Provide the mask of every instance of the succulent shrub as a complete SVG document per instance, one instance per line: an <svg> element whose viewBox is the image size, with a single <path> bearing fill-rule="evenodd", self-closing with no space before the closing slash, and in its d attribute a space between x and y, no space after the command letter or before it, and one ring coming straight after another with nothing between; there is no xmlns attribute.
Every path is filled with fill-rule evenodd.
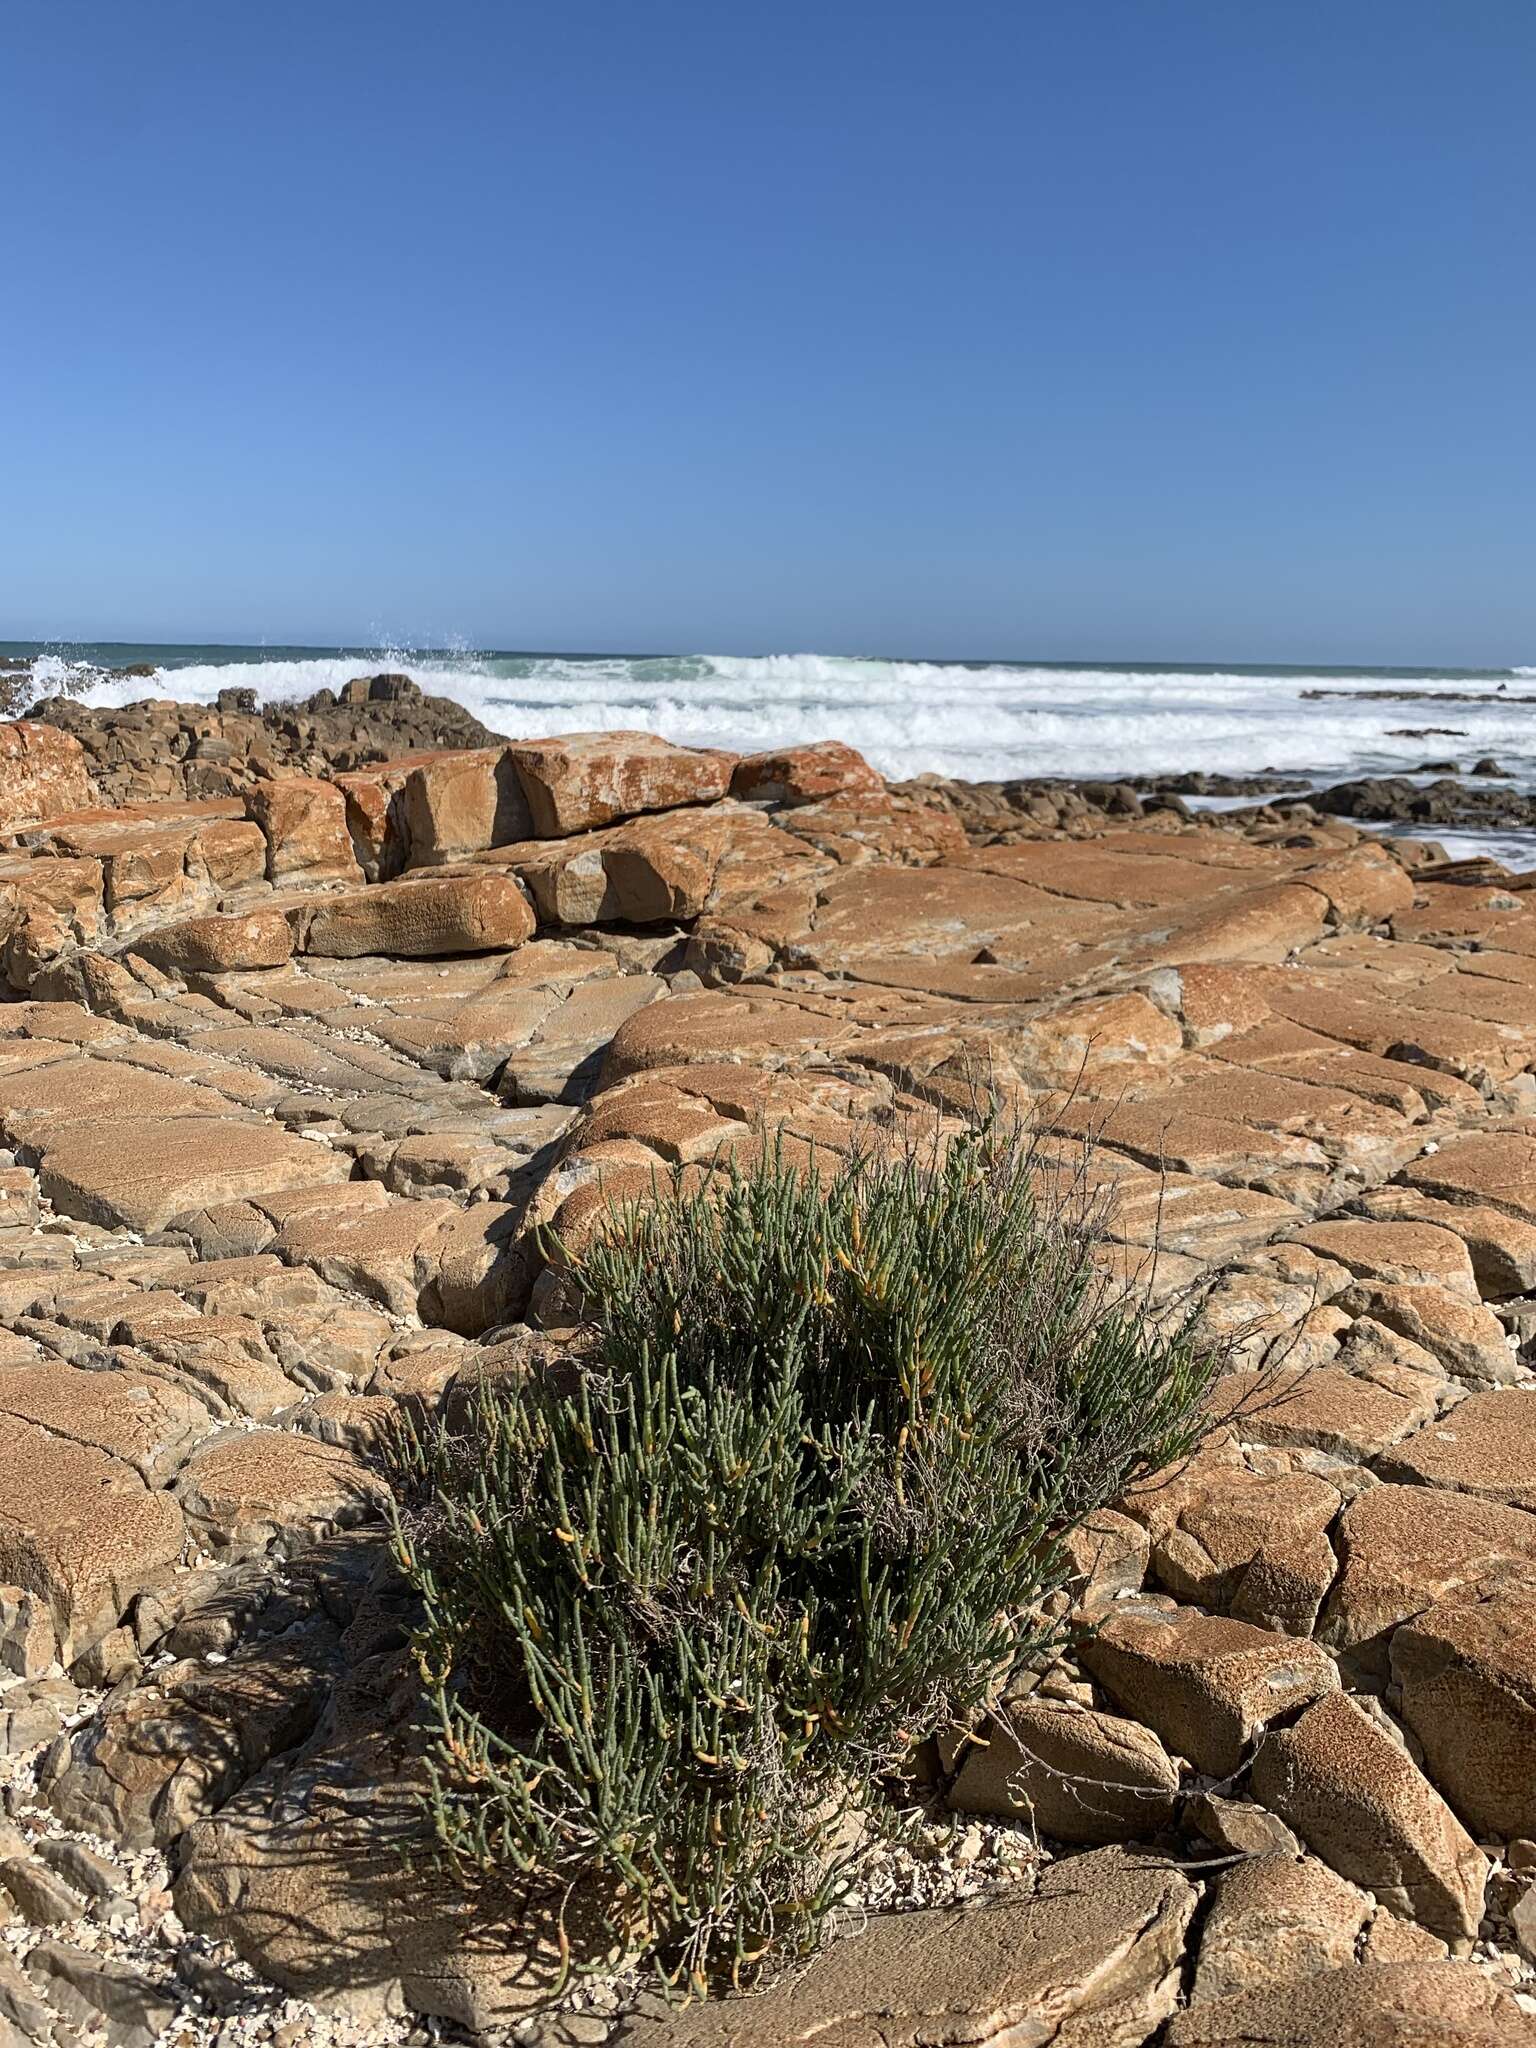
<svg viewBox="0 0 1536 2048"><path fill-rule="evenodd" d="M857 1159L830 1176L792 1169L776 1152L689 1195L677 1183L621 1213L571 1263L591 1322L569 1367L482 1389L458 1434L440 1423L404 1440L398 1458L396 1552L426 1611L416 1647L431 1706L434 1821L443 1850L462 1872L522 1872L533 1885L579 1890L604 1933L590 1964L643 1961L689 1992L806 1952L846 1883L861 1826L916 1741L971 1714L1003 1670L1053 1638L1042 1604L1064 1579L1063 1534L1143 1472L1188 1452L1198 1437L1211 1366L1188 1326L1158 1330L1102 1276L1091 1207L1014 1136L992 1125L947 1146Z"/></svg>

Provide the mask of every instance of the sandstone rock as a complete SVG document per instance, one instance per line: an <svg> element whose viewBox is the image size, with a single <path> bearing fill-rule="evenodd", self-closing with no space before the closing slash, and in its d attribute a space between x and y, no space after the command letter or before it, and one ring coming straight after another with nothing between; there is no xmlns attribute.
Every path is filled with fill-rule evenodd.
<svg viewBox="0 0 1536 2048"><path fill-rule="evenodd" d="M1427 1771L1477 1838L1503 1840L1536 1834L1536 1573L1514 1573L1452 1596L1399 1628L1391 1641L1391 1666L1404 1720L1422 1746Z"/></svg>
<svg viewBox="0 0 1536 2048"><path fill-rule="evenodd" d="M1338 1692L1315 1703L1293 1726L1269 1732L1255 1759L1252 1782L1255 1795L1295 1829L1307 1846L1339 1873L1373 1892L1390 1909L1417 1921L1454 1944L1471 1942L1481 1919L1488 1864L1444 1802L1403 1751L1355 1701Z"/></svg>
<svg viewBox="0 0 1536 2048"><path fill-rule="evenodd" d="M81 2028L104 2027L114 2048L155 2048L177 2015L177 2001L163 1990L154 1978L121 1962L61 1942L47 1941L36 1944L27 1957L27 1972L57 2010Z"/></svg>
<svg viewBox="0 0 1536 2048"><path fill-rule="evenodd" d="M737 757L728 754L679 747L644 732L619 732L568 735L544 741L519 742L512 752L537 837L561 837L640 813L715 801L726 794Z"/></svg>
<svg viewBox="0 0 1536 2048"><path fill-rule="evenodd" d="M1073 1567L1066 1588L1078 1605L1090 1609L1125 1592L1138 1591L1143 1584L1150 1559L1150 1538L1147 1530L1130 1517L1111 1509L1100 1510L1068 1533L1063 1544Z"/></svg>
<svg viewBox="0 0 1536 2048"><path fill-rule="evenodd" d="M1536 1137L1520 1131L1477 1133L1452 1139L1406 1168L1399 1178L1403 1184L1456 1204L1482 1205L1536 1224Z"/></svg>
<svg viewBox="0 0 1536 2048"><path fill-rule="evenodd" d="M1373 1190L1362 1198L1361 1205L1371 1216L1386 1220L1402 1217L1434 1224L1455 1233L1467 1247L1482 1298L1497 1300L1519 1295L1536 1286L1536 1225L1481 1203L1444 1201L1411 1187L1391 1186Z"/></svg>
<svg viewBox="0 0 1536 2048"><path fill-rule="evenodd" d="M1170 1821L1179 1784L1178 1772L1154 1734L1132 1721L1047 1699L1029 1698L1010 1702L985 1718L971 1747L966 1750L948 1800L953 1812L1025 1818L1044 1836L1075 1843L1105 1843L1142 1838L1156 1833Z"/></svg>
<svg viewBox="0 0 1536 2048"><path fill-rule="evenodd" d="M332 959L379 955L404 958L435 957L512 949L534 934L534 916L520 888L508 877L487 871L473 874L409 876L355 893L328 897L291 914L299 951Z"/></svg>
<svg viewBox="0 0 1536 2048"><path fill-rule="evenodd" d="M727 1998L700 2004L666 2019L628 2019L616 2037L622 2048L788 2048L817 2039L845 2048L924 2048L936 2042L1138 2043L1148 2040L1177 2003L1177 1958L1196 1894L1175 1870L1113 1850L1102 1850L1050 1865L1033 1898L1004 1893L965 1911L885 1915L817 1957L805 1972L750 1999Z"/></svg>
<svg viewBox="0 0 1536 2048"><path fill-rule="evenodd" d="M815 803L831 795L884 792L884 780L855 750L838 742L824 742L744 757L735 765L730 784L732 795L754 800L796 805Z"/></svg>
<svg viewBox="0 0 1536 2048"><path fill-rule="evenodd" d="M1232 1798L1211 1792L1199 1793L1189 1804L1188 1814L1191 1824L1220 1851L1251 1858L1280 1855L1293 1859L1302 1853L1298 1839L1282 1821L1252 1800Z"/></svg>
<svg viewBox="0 0 1536 2048"><path fill-rule="evenodd" d="M512 749L502 747L435 755L412 769L404 781L401 800L408 861L413 865L435 865L530 837L534 827Z"/></svg>
<svg viewBox="0 0 1536 2048"><path fill-rule="evenodd" d="M334 1669L335 1629L321 1623L291 1630L284 1636L211 1668L198 1663L175 1665L110 1704L73 1736L64 1753L51 1756L41 1778L48 1804L65 1826L137 1849L173 1843L195 1819L216 1811L255 1770L311 1733L327 1698Z"/></svg>
<svg viewBox="0 0 1536 2048"><path fill-rule="evenodd" d="M1502 1505L1426 1487L1383 1484L1364 1493L1346 1507L1335 1534L1343 1565L1318 1631L1322 1640L1378 1675L1386 1675L1388 1643L1395 1627L1456 1591L1511 1565L1536 1565L1536 1518Z"/></svg>
<svg viewBox="0 0 1536 2048"><path fill-rule="evenodd" d="M1383 1478L1454 1490L1527 1510L1536 1510L1536 1400L1527 1388L1510 1388L1468 1396L1442 1418L1401 1441L1379 1462Z"/></svg>
<svg viewBox="0 0 1536 2048"><path fill-rule="evenodd" d="M1478 1302L1436 1285L1400 1285L1362 1281L1341 1295L1338 1305L1351 1315L1367 1316L1430 1351L1449 1372L1475 1382L1499 1384L1509 1382L1519 1370L1506 1333L1496 1317Z"/></svg>
<svg viewBox="0 0 1536 2048"><path fill-rule="evenodd" d="M356 860L347 823L345 794L335 784L310 777L291 776L256 785L247 798L248 815L260 828L266 842L266 879L290 887L307 887L333 882L360 883L363 874Z"/></svg>
<svg viewBox="0 0 1536 2048"><path fill-rule="evenodd" d="M1477 1301L1478 1291L1472 1262L1464 1242L1449 1230L1424 1222L1383 1222L1341 1220L1313 1224L1298 1234L1297 1242L1342 1265L1358 1277L1398 1285L1435 1285Z"/></svg>
<svg viewBox="0 0 1536 2048"><path fill-rule="evenodd" d="M19 720L0 724L0 831L12 831L70 811L87 808L96 801L85 755L78 741L50 724Z"/></svg>
<svg viewBox="0 0 1536 2048"><path fill-rule="evenodd" d="M48 1610L61 1660L68 1664L115 1626L134 1595L163 1576L180 1552L184 1533L181 1512L169 1494L149 1489L130 1465L97 1449L63 1440L30 1423L14 1420L0 1434L0 1576L35 1596Z"/></svg>
<svg viewBox="0 0 1536 2048"><path fill-rule="evenodd" d="M234 915L187 919L160 928L136 942L136 950L159 967L179 972L216 973L281 966L292 953L292 936L287 918L277 909L265 909Z"/></svg>
<svg viewBox="0 0 1536 2048"><path fill-rule="evenodd" d="M191 1529L211 1552L232 1560L262 1556L275 1549L285 1555L326 1533L354 1525L379 1511L385 1495L381 1481L345 1453L301 1436L268 1429L219 1433L200 1446L186 1464L175 1490Z"/></svg>
<svg viewBox="0 0 1536 2048"><path fill-rule="evenodd" d="M1337 1687L1338 1679L1332 1662L1317 1645L1190 1609L1126 1609L1113 1614L1081 1647L1081 1662L1118 1704L1153 1728L1174 1752L1191 1759L1203 1770L1223 1777L1237 1771L1249 1742L1273 1720Z"/></svg>
<svg viewBox="0 0 1536 2048"><path fill-rule="evenodd" d="M1468 1966L1448 1962L1393 1964L1346 1968L1295 1981L1261 1986L1175 2015L1163 2038L1168 2048L1529 2048L1536 2040L1536 2029L1512 1997L1483 1973Z"/></svg>
<svg viewBox="0 0 1536 2048"><path fill-rule="evenodd" d="M1215 1883L1213 1900L1203 1926L1192 1996L1194 2006L1266 1985L1313 1977L1355 1963L1357 1943L1374 1908L1363 1893L1313 1858L1271 1854L1255 1857L1222 1874Z"/></svg>

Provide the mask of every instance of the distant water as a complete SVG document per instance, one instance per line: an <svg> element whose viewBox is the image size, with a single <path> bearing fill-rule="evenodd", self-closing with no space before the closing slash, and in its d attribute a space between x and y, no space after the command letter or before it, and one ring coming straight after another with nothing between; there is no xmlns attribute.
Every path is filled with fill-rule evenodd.
<svg viewBox="0 0 1536 2048"><path fill-rule="evenodd" d="M381 668L404 669L427 691L458 699L489 727L514 737L615 727L643 728L680 742L750 748L833 737L851 743L891 777L930 771L971 779L1204 771L1244 774L1272 768L1331 782L1358 773L1410 773L1427 760L1496 758L1520 789L1536 790L1536 668L1444 670L997 662L842 657L813 654L630 656L356 648L0 644L0 655L31 656L39 695L71 674L89 682L84 701L108 706L154 695L206 702L228 685L252 686L263 703L301 697ZM100 670L153 663L154 679L102 679ZM1530 865L1530 835L1498 835ZM1376 691L1426 692L1422 700L1376 696ZM1421 738L1402 729L1451 728Z"/></svg>

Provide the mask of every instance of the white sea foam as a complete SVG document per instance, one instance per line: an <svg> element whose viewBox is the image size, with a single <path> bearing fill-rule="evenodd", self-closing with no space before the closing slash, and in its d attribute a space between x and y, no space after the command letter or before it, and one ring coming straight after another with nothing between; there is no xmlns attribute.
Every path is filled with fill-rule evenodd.
<svg viewBox="0 0 1536 2048"><path fill-rule="evenodd" d="M1497 677L1133 671L864 659L813 654L627 658L414 656L396 651L366 657L319 655L167 663L154 678L97 680L86 701L118 705L152 694L209 702L222 687L248 686L267 704L304 697L375 667L405 668L425 690L458 699L494 730L514 736L621 727L647 729L676 741L750 748L833 737L856 745L890 776L932 771L975 778L1280 770L1332 779L1355 773L1411 772L1427 759L1496 757L1524 787L1536 788L1536 706L1512 701L1536 670L1509 672L1508 698L1500 700ZM55 655L39 664L38 682L59 681L66 665ZM1370 694L1395 689L1425 693L1418 700ZM1433 701L1471 692L1477 702Z"/></svg>

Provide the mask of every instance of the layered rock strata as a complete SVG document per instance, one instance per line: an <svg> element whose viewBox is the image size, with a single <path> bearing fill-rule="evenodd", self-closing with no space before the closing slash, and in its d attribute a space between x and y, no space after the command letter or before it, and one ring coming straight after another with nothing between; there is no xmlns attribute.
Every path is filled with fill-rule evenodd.
<svg viewBox="0 0 1536 2048"><path fill-rule="evenodd" d="M792 2042L835 2022L839 2039L1227 2042L1518 2041L1532 2036L1536 1845L1536 912L1526 876L1465 870L1333 820L1193 824L1171 809L1045 807L883 782L848 748L797 748L745 760L632 735L588 735L342 765L316 754L221 793L104 805L64 726L0 726L0 761L48 762L0 785L0 1707L0 1933L0 2041L111 2020L144 2036L259 1981L359 2016L412 2011L484 2035L546 1994L557 1944L538 1900L452 1893L397 1860L416 1817L408 1604L388 1565L370 1445L405 1405L432 1410L483 1375L528 1370L562 1308L541 1227L568 1244L675 1165L704 1175L769 1143L828 1163L881 1132L964 1119L992 1092L1034 1122L1044 1167L1085 1175L1107 1204L1107 1264L1171 1314L1193 1300L1231 1348L1206 1446L1073 1538L1082 1649L946 1739L933 1783L960 1825L1042 1837L1027 1871L976 1910L879 1919L767 1999L669 2020L630 2013L624 2034ZM128 1959L105 1951L127 1871L157 1870L170 1942Z"/></svg>

